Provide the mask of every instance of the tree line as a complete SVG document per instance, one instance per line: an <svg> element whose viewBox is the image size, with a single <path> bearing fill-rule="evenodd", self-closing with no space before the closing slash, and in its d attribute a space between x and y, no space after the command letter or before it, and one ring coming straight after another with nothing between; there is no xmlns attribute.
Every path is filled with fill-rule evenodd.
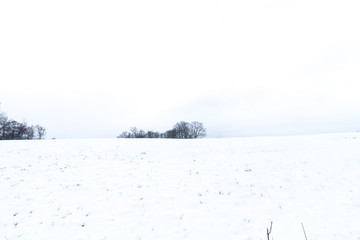
<svg viewBox="0 0 360 240"><path fill-rule="evenodd" d="M129 132L127 131L122 132L117 138L165 138L188 139L194 139L204 137L206 136L206 130L201 122L194 121L190 123L188 122L182 121L175 124L173 128L162 133L154 131L146 131L139 129L135 127L131 127Z"/></svg>
<svg viewBox="0 0 360 240"><path fill-rule="evenodd" d="M44 138L46 133L46 129L39 125L32 126L34 125L28 126L25 121L20 123L14 120L8 118L8 117L5 113L1 112L0 113L0 140L19 140L42 139Z"/></svg>

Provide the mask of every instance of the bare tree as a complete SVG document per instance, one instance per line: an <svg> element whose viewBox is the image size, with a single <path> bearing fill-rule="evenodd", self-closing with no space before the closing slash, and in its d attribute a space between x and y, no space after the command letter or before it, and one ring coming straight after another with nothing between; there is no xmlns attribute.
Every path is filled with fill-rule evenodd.
<svg viewBox="0 0 360 240"><path fill-rule="evenodd" d="M186 139L191 138L190 128L190 124L188 122L182 121L177 123L176 123L173 129L174 130L176 131L176 138Z"/></svg>
<svg viewBox="0 0 360 240"><path fill-rule="evenodd" d="M19 123L13 120L9 121L5 129L5 138L9 140L13 140L18 139L19 129Z"/></svg>
<svg viewBox="0 0 360 240"><path fill-rule="evenodd" d="M43 139L46 133L46 129L43 127L39 125L36 125L35 127L35 131L38 139Z"/></svg>
<svg viewBox="0 0 360 240"><path fill-rule="evenodd" d="M135 127L131 127L130 130L132 139L133 138L144 138L146 137L146 133L145 131L141 129L139 130Z"/></svg>
<svg viewBox="0 0 360 240"><path fill-rule="evenodd" d="M133 138L137 138L137 137L139 133L137 128L135 127L131 127L130 130L132 139Z"/></svg>
<svg viewBox="0 0 360 240"><path fill-rule="evenodd" d="M194 138L198 138L206 136L206 130L201 122L194 121L190 123L183 121L180 122L176 123L172 129L162 133L151 131L145 131L140 129L140 130L135 127L130 127L130 132L126 132L126 131L119 135L118 138L176 138L185 139Z"/></svg>
<svg viewBox="0 0 360 240"><path fill-rule="evenodd" d="M197 139L195 138L204 137L206 136L206 130L203 125L202 123L196 121L192 121L194 122L191 122L190 127L190 131L191 137Z"/></svg>
<svg viewBox="0 0 360 240"><path fill-rule="evenodd" d="M131 138L131 133L130 133L126 131L122 132L118 137L119 138Z"/></svg>
<svg viewBox="0 0 360 240"><path fill-rule="evenodd" d="M28 126L27 129L26 133L27 131L26 139L34 139L35 135L35 130L34 126Z"/></svg>
<svg viewBox="0 0 360 240"><path fill-rule="evenodd" d="M162 134L163 138L177 138L177 133L175 129L171 129L173 130L169 130Z"/></svg>
<svg viewBox="0 0 360 240"><path fill-rule="evenodd" d="M137 138L145 138L146 136L146 132L144 130L140 129L138 134Z"/></svg>
<svg viewBox="0 0 360 240"><path fill-rule="evenodd" d="M147 131L146 136L146 138L159 138L159 133L157 132L151 131Z"/></svg>
<svg viewBox="0 0 360 240"><path fill-rule="evenodd" d="M8 120L3 124L2 129L2 139L5 140L13 140L15 139L16 131L16 124L17 122L13 120Z"/></svg>
<svg viewBox="0 0 360 240"><path fill-rule="evenodd" d="M33 139L34 137L34 128L33 126L29 127L26 122L20 123L14 120L9 120L7 116L3 113L1 113L0 116L0 140L16 140L29 139Z"/></svg>
<svg viewBox="0 0 360 240"><path fill-rule="evenodd" d="M154 138L160 138L160 133L158 132L154 132Z"/></svg>
<svg viewBox="0 0 360 240"><path fill-rule="evenodd" d="M6 133L7 127L9 123L8 117L7 117L5 113L0 113L0 139L2 140L6 139Z"/></svg>
<svg viewBox="0 0 360 240"><path fill-rule="evenodd" d="M44 137L45 135L45 128L38 126L36 128L33 126L28 126L26 122L24 121L20 123L14 120L10 120L4 112L0 112L0 140L15 140L30 139L34 139L35 133L35 129L38 137L39 135L39 139Z"/></svg>
<svg viewBox="0 0 360 240"><path fill-rule="evenodd" d="M16 132L15 139L27 139L27 135L28 127L26 123L27 122L22 122L24 123L16 123Z"/></svg>

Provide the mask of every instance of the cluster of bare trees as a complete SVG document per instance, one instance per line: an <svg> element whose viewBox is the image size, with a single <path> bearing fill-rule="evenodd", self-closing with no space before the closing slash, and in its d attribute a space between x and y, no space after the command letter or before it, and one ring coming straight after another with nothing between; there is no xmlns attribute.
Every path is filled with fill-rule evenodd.
<svg viewBox="0 0 360 240"><path fill-rule="evenodd" d="M206 135L206 130L203 125L202 123L195 121L191 122L191 123L183 121L176 123L172 129L162 133L151 131L145 131L140 129L140 130L135 127L130 127L130 132L126 131L125 131L118 136L118 138L170 138L187 139L191 139L205 137Z"/></svg>
<svg viewBox="0 0 360 240"><path fill-rule="evenodd" d="M0 112L0 140L13 140L34 139L42 139L45 137L46 129L43 127L39 125L33 126L28 126L26 122L18 123L20 122L14 121L16 120L9 119L5 113Z"/></svg>

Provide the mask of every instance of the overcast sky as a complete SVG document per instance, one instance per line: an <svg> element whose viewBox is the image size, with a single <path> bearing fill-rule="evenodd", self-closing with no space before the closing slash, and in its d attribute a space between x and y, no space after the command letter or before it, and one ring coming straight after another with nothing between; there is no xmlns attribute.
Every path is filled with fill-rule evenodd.
<svg viewBox="0 0 360 240"><path fill-rule="evenodd" d="M228 0L153 0L119 1L102 0L22 1L0 1L0 107L10 118L47 127L47 138L98 137L114 137L133 126L147 130L165 131L181 120L203 122L208 131L208 137L220 137L299 134L354 131L360 129L360 2L356 0L304 0L300 1L278 0L254 0L250 1Z"/></svg>

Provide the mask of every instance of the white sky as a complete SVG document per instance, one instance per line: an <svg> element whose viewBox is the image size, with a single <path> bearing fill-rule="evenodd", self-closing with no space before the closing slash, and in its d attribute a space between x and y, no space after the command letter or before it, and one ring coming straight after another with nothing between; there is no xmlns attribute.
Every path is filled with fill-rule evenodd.
<svg viewBox="0 0 360 240"><path fill-rule="evenodd" d="M114 137L131 126L151 130L165 131L181 120L189 121L196 120L204 123L210 137L268 135L348 131L360 130L360 2L356 0L334 1L330 0L274 1L205 0L101 1L86 0L36 1L0 1L0 94L1 110L16 120L45 126L48 132L47 137L67 138L74 137Z"/></svg>

